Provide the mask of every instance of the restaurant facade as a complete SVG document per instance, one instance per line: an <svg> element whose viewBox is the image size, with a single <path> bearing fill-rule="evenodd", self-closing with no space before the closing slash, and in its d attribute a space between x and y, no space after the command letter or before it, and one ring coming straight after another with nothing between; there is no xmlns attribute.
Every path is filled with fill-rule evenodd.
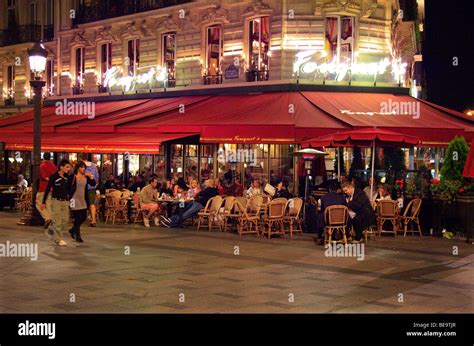
<svg viewBox="0 0 474 346"><path fill-rule="evenodd" d="M50 9L53 20L53 38L44 44L48 51L48 58L42 115L42 151L51 151L56 162L65 157L75 162L81 152L86 152L101 169L103 175L156 174L161 178L196 176L200 180L230 174L248 185L254 177L267 181L286 179L296 190L298 178L304 175L302 161L290 155L305 139L353 128L376 127L419 136L420 146L406 150L407 166L414 169L418 161L431 164L436 172L443 148L455 135L464 135L469 142L473 136L473 123L470 116L417 99L412 57L416 54L416 34L412 32L414 44L400 43L401 27L406 34L406 25L398 0L234 1L215 1L53 1ZM13 171L28 176L33 136L33 112L28 111L0 120L0 136L2 163L0 172L5 182ZM0 77L3 82L5 103L24 104L29 99L28 66L15 64L15 57L25 53L28 43L0 47L0 55L4 62ZM327 171L334 170L335 151L331 150L325 164ZM351 149L346 149L345 164L350 164ZM362 156L368 165L370 150L364 151ZM13 15L20 10L13 0Z"/></svg>

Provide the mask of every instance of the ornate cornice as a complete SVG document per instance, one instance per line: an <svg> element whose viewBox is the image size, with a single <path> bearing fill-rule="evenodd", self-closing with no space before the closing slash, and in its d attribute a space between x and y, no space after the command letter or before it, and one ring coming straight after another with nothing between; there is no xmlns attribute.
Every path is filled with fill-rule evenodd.
<svg viewBox="0 0 474 346"><path fill-rule="evenodd" d="M141 36L141 32L137 26L135 21L133 21L128 23L122 28L121 33L121 37L124 38L138 38Z"/></svg>
<svg viewBox="0 0 474 346"><path fill-rule="evenodd" d="M111 26L105 26L96 31L95 34L95 41L96 43L101 42L113 42L118 41L117 37L113 34Z"/></svg>
<svg viewBox="0 0 474 346"><path fill-rule="evenodd" d="M74 47L83 47L90 46L91 44L85 37L85 31L79 32L80 31L76 32L75 32L71 40L71 46Z"/></svg>
<svg viewBox="0 0 474 346"><path fill-rule="evenodd" d="M219 5L214 7L210 7L206 9L204 14L200 17L200 22L205 24L208 23L214 22L229 23L229 14L228 10Z"/></svg>
<svg viewBox="0 0 474 346"><path fill-rule="evenodd" d="M157 21L157 23L155 27L157 32L158 31L174 31L178 30L179 26L178 22L174 19L173 15L170 15L163 17Z"/></svg>
<svg viewBox="0 0 474 346"><path fill-rule="evenodd" d="M257 14L261 12L270 12L272 9L269 5L260 0L253 0L251 5L245 10L244 14Z"/></svg>

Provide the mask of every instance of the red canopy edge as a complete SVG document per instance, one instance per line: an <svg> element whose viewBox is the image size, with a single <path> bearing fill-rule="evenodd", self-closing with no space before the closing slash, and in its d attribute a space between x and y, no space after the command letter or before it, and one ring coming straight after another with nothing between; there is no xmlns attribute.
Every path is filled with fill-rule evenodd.
<svg viewBox="0 0 474 346"><path fill-rule="evenodd" d="M470 148L465 164L463 172L463 176L467 178L474 178L474 138L471 143Z"/></svg>

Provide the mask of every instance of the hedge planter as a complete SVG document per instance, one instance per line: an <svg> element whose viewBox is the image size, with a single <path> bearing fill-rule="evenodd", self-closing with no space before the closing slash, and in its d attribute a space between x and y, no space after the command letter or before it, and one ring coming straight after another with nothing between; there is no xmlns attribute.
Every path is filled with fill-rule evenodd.
<svg viewBox="0 0 474 346"><path fill-rule="evenodd" d="M457 218L465 232L467 238L467 242L471 242L474 237L473 231L474 227L474 195L460 195L456 197L457 211Z"/></svg>

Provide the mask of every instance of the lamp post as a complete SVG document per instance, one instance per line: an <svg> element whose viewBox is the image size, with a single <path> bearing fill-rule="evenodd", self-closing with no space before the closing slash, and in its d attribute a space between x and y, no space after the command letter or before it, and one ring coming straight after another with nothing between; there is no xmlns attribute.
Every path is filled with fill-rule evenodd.
<svg viewBox="0 0 474 346"><path fill-rule="evenodd" d="M25 220L20 220L19 224L30 225L37 225L41 224L41 218L36 207L36 194L39 188L40 177L39 174L39 169L41 158L41 117L42 95L42 90L46 83L41 80L41 74L45 71L46 65L47 52L42 43L36 42L32 48L28 49L28 53L30 70L34 75L34 80L30 81L30 85L34 92L34 133L32 159L32 182L33 186L31 214L25 216Z"/></svg>

